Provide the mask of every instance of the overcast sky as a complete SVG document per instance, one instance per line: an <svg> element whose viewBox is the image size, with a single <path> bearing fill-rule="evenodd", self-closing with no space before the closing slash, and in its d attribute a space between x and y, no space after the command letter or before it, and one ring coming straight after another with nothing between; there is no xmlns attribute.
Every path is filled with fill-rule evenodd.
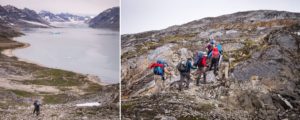
<svg viewBox="0 0 300 120"><path fill-rule="evenodd" d="M43 10L52 11L50 12L57 13L66 12L81 15L96 15L105 10L106 9L116 6L119 6L119 0L0 0L0 5L7 5L9 4L17 7L18 8L24 8L24 7L38 11Z"/></svg>
<svg viewBox="0 0 300 120"><path fill-rule="evenodd" d="M273 10L282 10L294 12L300 12L300 0L204 0L143 0L121 0L121 14L122 12L121 21L121 34L135 33L140 32L151 30L157 30L166 28L173 25L178 25L195 20L206 17L213 17L225 14L234 13L234 12L250 10L266 9Z"/></svg>

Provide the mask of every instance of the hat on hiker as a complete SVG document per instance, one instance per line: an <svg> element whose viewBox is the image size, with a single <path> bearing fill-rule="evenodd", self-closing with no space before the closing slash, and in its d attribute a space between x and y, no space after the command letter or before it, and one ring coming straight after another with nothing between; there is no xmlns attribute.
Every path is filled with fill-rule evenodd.
<svg viewBox="0 0 300 120"><path fill-rule="evenodd" d="M213 39L211 39L210 44L215 44L215 40Z"/></svg>

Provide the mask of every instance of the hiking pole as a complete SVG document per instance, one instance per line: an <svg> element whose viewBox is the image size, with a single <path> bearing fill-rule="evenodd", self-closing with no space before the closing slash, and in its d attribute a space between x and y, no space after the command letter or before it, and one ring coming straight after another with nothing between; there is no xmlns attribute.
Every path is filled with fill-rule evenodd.
<svg viewBox="0 0 300 120"><path fill-rule="evenodd" d="M218 67L220 67L220 65L223 59L223 55L220 55L220 57L218 63Z"/></svg>

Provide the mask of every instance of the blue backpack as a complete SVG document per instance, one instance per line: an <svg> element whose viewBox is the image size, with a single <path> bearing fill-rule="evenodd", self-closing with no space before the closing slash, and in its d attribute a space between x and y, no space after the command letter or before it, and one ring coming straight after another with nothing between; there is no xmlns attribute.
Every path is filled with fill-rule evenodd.
<svg viewBox="0 0 300 120"><path fill-rule="evenodd" d="M154 74L157 75L163 75L163 69L160 67L155 67L153 70Z"/></svg>
<svg viewBox="0 0 300 120"><path fill-rule="evenodd" d="M223 50L222 49L222 45L220 44L218 44L217 47L220 54L222 54Z"/></svg>

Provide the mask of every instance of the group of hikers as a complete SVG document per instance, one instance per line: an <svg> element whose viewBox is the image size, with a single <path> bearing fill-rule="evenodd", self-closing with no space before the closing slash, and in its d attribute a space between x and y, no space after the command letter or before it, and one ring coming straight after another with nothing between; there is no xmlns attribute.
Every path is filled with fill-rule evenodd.
<svg viewBox="0 0 300 120"><path fill-rule="evenodd" d="M187 60L182 60L178 63L176 67L180 74L180 80L178 81L179 85L179 91L182 91L184 83L186 83L186 88L189 88L189 85L191 81L191 70L198 70L195 72L196 78L196 85L199 86L200 84L200 79L203 74L203 83L206 84L206 72L209 71L213 70L213 72L216 76L219 73L217 73L221 61L223 52L221 44L216 42L214 39L210 39L210 41L205 47L206 51L197 51L195 55L194 54L194 59L190 58L185 59ZM155 81L156 85L160 85L157 88L162 89L161 87L164 87L164 82L166 79L166 74L168 74L172 77L172 73L167 69L168 65L166 61L160 59L155 62L150 64L149 69L153 69L153 72L155 76ZM160 76L157 79L156 77ZM206 64L209 63L210 61L210 64Z"/></svg>

